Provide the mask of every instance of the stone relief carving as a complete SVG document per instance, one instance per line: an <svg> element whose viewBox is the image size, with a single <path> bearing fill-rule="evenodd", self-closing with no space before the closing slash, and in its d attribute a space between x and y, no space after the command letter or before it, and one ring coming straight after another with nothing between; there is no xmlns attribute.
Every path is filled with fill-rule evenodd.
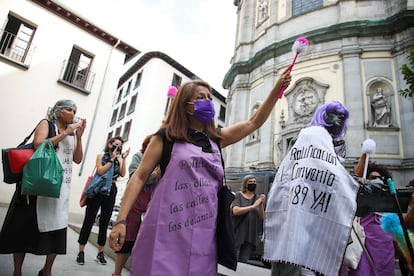
<svg viewBox="0 0 414 276"><path fill-rule="evenodd" d="M324 96L326 92L328 85L321 84L311 78L306 78L299 79L293 88L285 93L286 98L287 97L289 105L289 113L288 120L287 124L298 123L308 123L310 120L315 110L320 104L324 102Z"/></svg>
<svg viewBox="0 0 414 276"><path fill-rule="evenodd" d="M285 113L282 111L279 122L280 126L280 135L277 141L275 141L276 145L276 152L279 161L285 156L290 145L294 142L294 138L300 130L308 125L316 108L325 102L325 96L329 85L321 83L310 77L305 77L298 80L293 87L285 92L285 96L288 102L288 116L286 121L285 118Z"/></svg>
<svg viewBox="0 0 414 276"><path fill-rule="evenodd" d="M316 107L318 102L316 93L307 85L303 85L301 89L297 95L296 95L293 108L296 114L300 115L304 115L308 114L313 113Z"/></svg>

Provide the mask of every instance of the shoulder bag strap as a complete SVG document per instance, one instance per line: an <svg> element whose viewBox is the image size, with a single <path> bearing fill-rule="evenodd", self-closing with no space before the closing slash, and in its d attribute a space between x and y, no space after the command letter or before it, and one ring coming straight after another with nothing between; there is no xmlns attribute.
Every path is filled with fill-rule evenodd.
<svg viewBox="0 0 414 276"><path fill-rule="evenodd" d="M37 127L43 120L47 120L49 125L49 131L48 138L50 138L56 135L55 131L53 127L53 123L52 123L46 119L42 119L31 132L18 146L18 147L26 144L31 137L35 131Z"/></svg>
<svg viewBox="0 0 414 276"><path fill-rule="evenodd" d="M25 138L24 139L17 147L19 147L26 144L27 142L31 137L32 136L36 129L36 126L29 135Z"/></svg>

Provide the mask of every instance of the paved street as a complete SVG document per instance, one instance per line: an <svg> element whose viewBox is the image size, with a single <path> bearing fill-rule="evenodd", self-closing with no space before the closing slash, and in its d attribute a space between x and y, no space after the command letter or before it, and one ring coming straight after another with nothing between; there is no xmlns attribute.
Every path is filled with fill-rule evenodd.
<svg viewBox="0 0 414 276"><path fill-rule="evenodd" d="M110 248L106 248L106 258L108 263L104 266L99 264L95 261L97 252L97 248L89 241L85 249L85 265L78 265L75 261L78 250L78 244L77 242L79 225L75 224L70 224L68 231L67 255L57 255L53 269L53 276L60 276L74 275L79 276L95 276L112 275L115 261L110 257L114 255ZM234 276L270 276L270 270L256 266L239 263L238 268L236 272L219 266L219 275ZM44 256L38 256L27 253L23 267L23 275L37 275L38 271L42 268L45 258ZM13 272L13 259L12 254L5 255L0 253L0 276L11 276ZM0 225L2 225L8 208L4 204L0 204ZM96 240L97 227L94 225L90 239ZM124 269L122 275L129 276L130 274L128 270Z"/></svg>
<svg viewBox="0 0 414 276"><path fill-rule="evenodd" d="M108 257L107 258L108 264L104 266L97 263L95 260L97 252L97 248L89 242L85 249L85 266L78 265L75 261L78 250L78 242L77 244L78 233L68 227L67 255L58 255L57 257L52 271L54 276L61 276L74 275L78 276L101 275L111 275L114 267L114 260ZM23 266L23 275L37 275L38 272L42 267L45 260L45 256L38 256L30 254L27 254ZM12 254L4 255L0 253L0 276L11 276L13 272L13 259ZM0 205L0 220L2 226L4 219L7 209L4 205ZM129 276L129 271L124 271L122 275L125 276Z"/></svg>
<svg viewBox="0 0 414 276"><path fill-rule="evenodd" d="M57 256L53 270L53 276L65 276L69 275L84 276L97 276L112 275L114 266L113 251L107 246L105 250L107 262L105 266L99 264L95 261L97 252L97 247L89 241L85 249L85 265L78 265L75 261L78 250L78 232L81 225L72 223L68 229L68 233L67 254ZM239 263L237 271L233 271L220 266L218 272L220 276L270 276L270 270L262 267L241 263ZM27 254L23 267L23 275L37 275L38 271L42 268L45 258L44 256L39 256ZM0 254L0 276L11 276L13 272L13 259L11 254L8 255ZM2 226L7 209L4 204L0 204L0 224ZM94 226L91 234L90 241L96 241L97 226ZM130 274L128 270L124 268L122 275L129 276ZM395 276L401 275L396 262L396 267Z"/></svg>

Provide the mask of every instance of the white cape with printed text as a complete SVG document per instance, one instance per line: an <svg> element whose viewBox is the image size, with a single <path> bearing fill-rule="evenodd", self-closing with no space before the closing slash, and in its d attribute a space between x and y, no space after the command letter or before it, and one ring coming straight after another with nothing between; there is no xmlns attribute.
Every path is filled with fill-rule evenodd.
<svg viewBox="0 0 414 276"><path fill-rule="evenodd" d="M297 140L281 164L276 175L274 182L268 195L265 220L265 237L264 260L277 261L299 265L321 273L325 275L338 275L348 240L356 208L356 199L358 188L358 184L338 160L335 153L331 137L324 127L313 126L301 130Z"/></svg>

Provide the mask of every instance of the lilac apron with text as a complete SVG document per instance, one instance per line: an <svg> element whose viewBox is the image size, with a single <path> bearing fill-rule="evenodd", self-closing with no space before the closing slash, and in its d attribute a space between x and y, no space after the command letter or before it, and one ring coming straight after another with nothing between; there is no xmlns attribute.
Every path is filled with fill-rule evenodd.
<svg viewBox="0 0 414 276"><path fill-rule="evenodd" d="M224 172L222 167L221 158L217 145L210 140L212 146L216 153L204 153L201 148L190 143L180 142L174 142L170 161L163 176L157 184L133 249L131 256L131 275L145 276L150 275L176 275L183 276L190 275L217 276L217 258L215 233L216 229L217 205L217 193L222 184Z"/></svg>

